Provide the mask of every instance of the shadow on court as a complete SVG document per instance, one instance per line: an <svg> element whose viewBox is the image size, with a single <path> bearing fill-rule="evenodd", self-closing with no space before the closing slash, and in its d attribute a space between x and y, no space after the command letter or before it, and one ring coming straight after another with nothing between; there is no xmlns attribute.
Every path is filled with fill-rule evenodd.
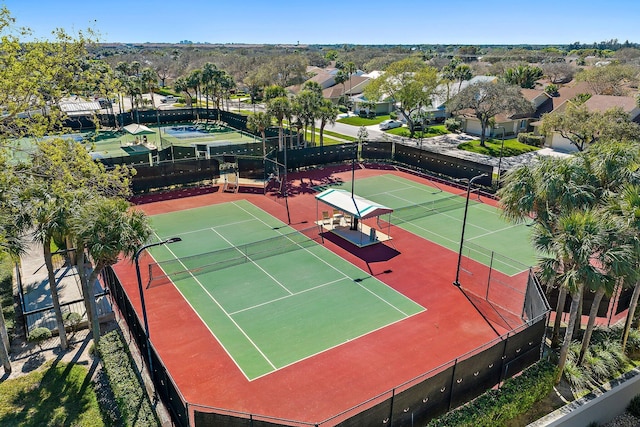
<svg viewBox="0 0 640 427"><path fill-rule="evenodd" d="M340 237L330 232L324 232L320 235L325 239L346 250L361 259L368 264L376 262L383 262L388 261L397 256L400 255L400 252L383 244L379 244L360 248L352 244Z"/></svg>

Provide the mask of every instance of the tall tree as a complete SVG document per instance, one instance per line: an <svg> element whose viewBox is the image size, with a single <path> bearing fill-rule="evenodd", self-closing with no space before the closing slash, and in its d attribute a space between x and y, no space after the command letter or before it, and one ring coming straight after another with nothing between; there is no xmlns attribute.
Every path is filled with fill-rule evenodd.
<svg viewBox="0 0 640 427"><path fill-rule="evenodd" d="M531 89L535 87L536 81L540 79L543 75L543 72L541 68L535 66L525 65L518 65L520 66L506 69L503 76L504 81L509 84L519 86L522 88L526 88Z"/></svg>
<svg viewBox="0 0 640 427"><path fill-rule="evenodd" d="M155 70L149 67L147 67L142 70L140 79L143 86L149 95L152 108L155 109L154 90L157 86L158 76Z"/></svg>
<svg viewBox="0 0 640 427"><path fill-rule="evenodd" d="M303 123L304 127L304 133L305 141L309 126L311 126L311 137L310 142L315 145L315 121L318 115L318 111L322 102L322 90L319 84L315 82L307 82L303 85L303 89L298 93L294 100L296 113Z"/></svg>
<svg viewBox="0 0 640 427"><path fill-rule="evenodd" d="M29 201L29 211L34 213L30 222L36 226L38 240L42 243L48 271L54 270L50 260L51 241L55 238L60 241L73 234L70 230L69 221L82 206L92 200L100 198L115 198L130 195L129 180L132 172L126 167L117 167L107 172L103 164L94 161L81 143L66 139L59 138L40 142L37 151L33 153L27 176L23 181L25 200ZM85 287L83 294L85 299L86 309L91 321L95 311L94 307L95 301L92 289ZM79 275L84 274L86 266L83 260L82 248L78 248L77 264ZM55 276L50 273L50 286L53 292L55 288ZM94 336L95 341L100 337Z"/></svg>
<svg viewBox="0 0 640 427"><path fill-rule="evenodd" d="M92 332L95 342L99 342L100 332L96 303L93 293L93 287L104 268L116 263L120 254L131 258L140 246L144 244L151 235L152 230L146 216L140 210L132 209L124 199L118 198L95 197L87 201L77 208L70 220L70 228L77 244L78 249L79 263L83 263L85 250L95 264L88 276L85 268L79 270L81 281L85 296L89 295L88 302Z"/></svg>
<svg viewBox="0 0 640 427"><path fill-rule="evenodd" d="M395 62L388 67L385 74L376 79L364 89L365 96L372 100L379 100L388 95L399 103L399 111L405 119L413 136L415 113L421 109L430 105L432 96L438 84L438 74L435 68L427 66L418 58L412 57Z"/></svg>
<svg viewBox="0 0 640 427"><path fill-rule="evenodd" d="M37 137L59 130L64 116L58 107L58 101L80 89L84 91L95 90L98 79L90 76L100 68L93 62L88 60L86 45L92 41L81 32L75 37L71 37L62 30L56 30L51 41L32 40L28 42L20 38L31 38L30 29L16 27L14 19L6 7L1 7L0 15L0 99L3 113L0 118L0 136L3 148L7 140L24 136ZM17 195L25 195L27 187L35 191L34 177L29 166L21 167L17 179L11 167L0 167L0 189L1 217L10 214L0 225L0 251L6 253L11 250L12 240L17 235L8 230L24 230L21 226L27 224L33 213L23 199L5 197L10 189ZM49 212L45 215L41 217L51 224L65 219ZM63 326L58 322L61 333L61 347L66 348L67 344ZM51 279L52 300L58 298L55 288L55 279ZM43 240L47 240L47 227L42 224ZM21 201L20 212L14 209L16 199ZM24 118L24 112L41 112L44 114L29 114ZM55 316L61 320L59 303ZM4 333L0 333L5 348ZM57 197L49 192L44 196ZM0 157L4 163L4 155L0 152ZM43 208L48 202L43 199ZM49 245L44 250L51 250Z"/></svg>
<svg viewBox="0 0 640 427"><path fill-rule="evenodd" d="M547 135L551 135L556 132L569 141L580 151L584 151L589 146L603 139L620 141L640 139L640 126L630 120L629 115L619 108L613 108L603 112L591 111L584 105L578 105L570 103L563 112L552 112L543 116L540 132Z"/></svg>
<svg viewBox="0 0 640 427"><path fill-rule="evenodd" d="M339 111L338 107L331 102L331 100L326 99L322 99L320 106L317 112L317 117L320 122L320 146L322 147L324 144L324 129L327 124L335 124Z"/></svg>
<svg viewBox="0 0 640 427"><path fill-rule="evenodd" d="M515 115L525 114L530 113L533 109L531 103L524 98L520 91L519 87L500 82L485 82L487 81L469 85L463 89L451 99L448 105L448 109L453 112L457 112L468 109L470 113L480 121L481 129L480 145L484 147L486 138L486 130L491 119L501 113Z"/></svg>
<svg viewBox="0 0 640 427"><path fill-rule="evenodd" d="M266 157L266 137L265 132L267 128L271 126L272 121L272 117L268 114L264 112L257 112L247 117L247 128L253 132L260 133L262 141L262 146L263 158Z"/></svg>
<svg viewBox="0 0 640 427"><path fill-rule="evenodd" d="M566 288L572 299L568 323L560 352L558 364L558 375L556 382L560 381L566 362L576 323L579 316L578 310L585 288L597 288L597 283L602 281L602 273L593 261L593 256L604 248L605 242L601 219L590 211L573 211L558 217L556 232L551 234L548 229L536 223L533 228L533 240L534 246L542 255L539 263L542 277L548 280L558 280L561 286Z"/></svg>
<svg viewBox="0 0 640 427"><path fill-rule="evenodd" d="M342 98L345 97L345 93L346 89L345 84L349 78L348 74L343 70L338 70L334 77L334 80L336 84L341 84L342 86L341 102L345 103L346 104Z"/></svg>
<svg viewBox="0 0 640 427"><path fill-rule="evenodd" d="M267 103L267 114L275 118L278 124L279 132L279 150L282 151L284 147L283 138L283 126L284 120L290 116L291 112L291 103L287 97L283 96L279 96L271 99Z"/></svg>
<svg viewBox="0 0 640 427"><path fill-rule="evenodd" d="M635 248L634 253L636 257L633 270L636 274L640 275L640 185L628 183L623 186L618 197L610 197L607 206L608 211L613 214L618 222L618 229L628 236L630 244ZM629 334L640 296L640 277L631 277L634 282L633 291L623 329L621 344L623 349L626 349Z"/></svg>
<svg viewBox="0 0 640 427"><path fill-rule="evenodd" d="M503 208L503 214L508 220L519 223L532 219L551 234L556 232L558 219L564 212L579 209L585 209L595 204L596 197L588 171L580 160L575 158L559 159L545 158L528 167L517 168L508 173L502 187L498 192ZM547 281L548 286L558 288L559 292L556 308L556 314L552 334L552 346L558 345L562 315L568 288L562 286L561 281L556 277L549 277Z"/></svg>
<svg viewBox="0 0 640 427"><path fill-rule="evenodd" d="M578 81L582 81L586 82L595 94L600 94L620 96L628 94L628 87L636 83L638 79L638 73L637 68L633 66L614 63L609 65L597 67L593 67L585 69L576 74L575 79Z"/></svg>
<svg viewBox="0 0 640 427"><path fill-rule="evenodd" d="M453 71L453 75L458 82L458 91L460 90L463 82L466 81L471 80L473 76L473 72L470 66L466 64L458 64Z"/></svg>

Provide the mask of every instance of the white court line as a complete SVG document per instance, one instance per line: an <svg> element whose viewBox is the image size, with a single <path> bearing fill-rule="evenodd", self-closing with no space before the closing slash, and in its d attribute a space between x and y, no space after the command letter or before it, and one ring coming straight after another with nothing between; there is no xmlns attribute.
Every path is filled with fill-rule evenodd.
<svg viewBox="0 0 640 427"><path fill-rule="evenodd" d="M354 280L351 278L347 274L340 270L309 250L309 249L301 246L302 249L309 253L313 256L339 273L350 280ZM403 311L386 300L372 291L363 286L360 282L356 282L359 286L365 290L378 298L402 314L406 317L407 315ZM242 207L240 208L268 226L268 224ZM278 233L284 236L286 235L277 230ZM370 278L374 276L369 275Z"/></svg>
<svg viewBox="0 0 640 427"><path fill-rule="evenodd" d="M213 231L221 238L234 248L265 274L286 291L290 296L294 294L287 287L266 271L259 265L247 255L242 252L239 248L234 245L227 239L219 233L219 232L212 228Z"/></svg>
<svg viewBox="0 0 640 427"><path fill-rule="evenodd" d="M233 315L237 314L267 305L276 302L295 296L303 294L307 292L331 285L348 279L344 278L345 277L339 279L324 283L320 285L306 289L302 291L281 297L268 301L238 310L234 312L228 313L233 316Z"/></svg>
<svg viewBox="0 0 640 427"><path fill-rule="evenodd" d="M268 363L275 371L276 367L255 343L248 335L229 314L215 298L191 272L191 276L202 289L229 319L241 333L253 346L258 352ZM238 367L244 373L231 354L218 339L220 344ZM187 267L183 264L171 249L167 247L169 251L180 263L188 272ZM208 324L203 320L193 306L191 306L201 319L206 326ZM215 336L215 333L209 329L211 333ZM184 296L183 294L183 298L188 301ZM177 289L178 287L173 284Z"/></svg>
<svg viewBox="0 0 640 427"><path fill-rule="evenodd" d="M209 227L201 229L196 230L192 230L180 233L174 233L166 238L177 235L182 236L183 236L196 233L201 233L204 231L208 231L216 228L220 228L233 225L239 225L241 224L255 221L256 220L252 218L250 219L244 220L231 223L215 227Z"/></svg>

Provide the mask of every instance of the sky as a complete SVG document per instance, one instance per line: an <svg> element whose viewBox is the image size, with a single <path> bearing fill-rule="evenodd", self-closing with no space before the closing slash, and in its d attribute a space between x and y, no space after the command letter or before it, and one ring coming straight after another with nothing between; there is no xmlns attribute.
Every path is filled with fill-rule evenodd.
<svg viewBox="0 0 640 427"><path fill-rule="evenodd" d="M387 1L377 0L325 0L321 1L287 0L189 0L185 1L111 0L107 1L39 0L0 0L0 5L7 7L19 26L31 28L34 38L47 39L55 28L61 28L72 34L91 28L98 31L100 42L145 43L176 43L186 40L197 43L294 44L406 44L569 44L574 42L591 43L614 39L640 43L640 0L587 1L583 0L541 0L524 2L501 0L453 0L445 1L421 0Z"/></svg>

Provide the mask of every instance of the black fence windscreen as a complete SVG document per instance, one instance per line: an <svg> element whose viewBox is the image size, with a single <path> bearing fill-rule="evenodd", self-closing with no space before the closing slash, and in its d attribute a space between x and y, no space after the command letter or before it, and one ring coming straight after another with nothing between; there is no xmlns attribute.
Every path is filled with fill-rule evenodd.
<svg viewBox="0 0 640 427"><path fill-rule="evenodd" d="M151 375L156 391L169 410L173 421L179 427L189 427L187 409L186 404L183 400L176 386L163 363L153 348L151 348L151 356L154 369ZM126 322L129 330L141 354L147 354L147 344L146 335L139 319L128 297L121 284L119 279L111 267L106 267L102 273L102 280L109 289L113 301L117 306L123 318Z"/></svg>

